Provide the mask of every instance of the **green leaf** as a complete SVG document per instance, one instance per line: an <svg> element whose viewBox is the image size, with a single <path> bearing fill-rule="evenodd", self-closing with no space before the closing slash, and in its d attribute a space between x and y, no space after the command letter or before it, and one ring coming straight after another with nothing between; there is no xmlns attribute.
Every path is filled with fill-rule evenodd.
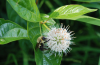
<svg viewBox="0 0 100 65"><path fill-rule="evenodd" d="M96 9L90 9L80 5L66 5L61 7L60 7L55 10L50 16L50 18L61 19L71 19L78 16L91 12L98 10Z"/></svg>
<svg viewBox="0 0 100 65"><path fill-rule="evenodd" d="M37 39L40 35L41 37L40 30L40 26L38 22L36 23L31 22L27 22L27 27L28 35L30 39L33 44L33 46L34 50L37 43Z"/></svg>
<svg viewBox="0 0 100 65"><path fill-rule="evenodd" d="M6 3L7 15L9 19L10 20L20 25L20 26L24 26L22 27L27 28L27 22L19 16L16 12L11 6L8 2L7 0Z"/></svg>
<svg viewBox="0 0 100 65"><path fill-rule="evenodd" d="M27 25L28 33L29 37L31 42L32 42L35 53L35 57L36 65L60 65L62 57L61 55L59 58L58 54L55 58L55 55L48 52L49 51L45 52L40 51L42 50L36 49L35 48L37 43L37 39L40 35L41 37L41 32L39 23L28 22L28 27Z"/></svg>
<svg viewBox="0 0 100 65"><path fill-rule="evenodd" d="M8 65L10 62L12 56L13 61L15 64L13 65L18 65L17 58L16 60L16 55L11 53L9 55L8 53L7 62L6 60L5 65Z"/></svg>
<svg viewBox="0 0 100 65"><path fill-rule="evenodd" d="M49 18L49 15L45 14L41 14L41 17L43 21L48 21L45 23L49 26L56 24L55 23L55 21L51 18Z"/></svg>
<svg viewBox="0 0 100 65"><path fill-rule="evenodd" d="M46 0L45 3L48 8L52 11L54 10L54 6L52 4L49 0Z"/></svg>
<svg viewBox="0 0 100 65"><path fill-rule="evenodd" d="M99 57L98 65L100 65L100 54Z"/></svg>
<svg viewBox="0 0 100 65"><path fill-rule="evenodd" d="M49 51L46 51L43 56L43 65L60 65L61 64L62 56L56 55L57 56L53 55L55 54L49 53Z"/></svg>
<svg viewBox="0 0 100 65"><path fill-rule="evenodd" d="M23 54L23 65L29 65L29 63L28 63L30 55L29 56L29 51L32 50L32 42L31 44L29 40L26 40L22 39L24 40L19 40L19 46L21 50L20 52ZM33 54L33 56L34 56L34 55ZM32 57L32 59L33 59L33 58Z"/></svg>
<svg viewBox="0 0 100 65"><path fill-rule="evenodd" d="M19 16L28 21L33 22L37 22L41 21L40 14L35 2L35 0L7 0L15 11L19 14Z"/></svg>
<svg viewBox="0 0 100 65"><path fill-rule="evenodd" d="M98 38L99 37L95 35L89 36L91 35L85 35L87 36L83 35L82 36L78 36L77 35L78 39L77 38L74 40L75 42L76 43L84 41L93 39L93 40Z"/></svg>
<svg viewBox="0 0 100 65"><path fill-rule="evenodd" d="M13 41L23 39L28 39L27 32L28 31L15 23L8 20L0 19L0 44L6 44Z"/></svg>
<svg viewBox="0 0 100 65"><path fill-rule="evenodd" d="M95 17L85 16L79 16L70 20L75 20L87 23L95 25L100 26L100 19L94 18Z"/></svg>
<svg viewBox="0 0 100 65"><path fill-rule="evenodd" d="M48 27L53 26L55 25L53 24L57 23L51 18L49 18L49 15L45 14L41 14L41 17L44 22L47 21L46 24ZM49 31L43 24L42 27L42 31L44 35L45 33L49 32Z"/></svg>
<svg viewBox="0 0 100 65"><path fill-rule="evenodd" d="M39 50L35 51L35 47L37 43L37 39L40 35L41 37L40 31L40 27L39 23L27 22L27 30L28 28L27 32L28 30L28 35L30 39L31 43L32 42L35 53L35 60L37 65L40 65L44 63L42 63L43 57L43 53Z"/></svg>
<svg viewBox="0 0 100 65"><path fill-rule="evenodd" d="M95 3L90 3L86 4L80 4L86 7L90 7L100 9L100 5Z"/></svg>
<svg viewBox="0 0 100 65"><path fill-rule="evenodd" d="M75 0L73 1L85 2L100 2L100 0Z"/></svg>

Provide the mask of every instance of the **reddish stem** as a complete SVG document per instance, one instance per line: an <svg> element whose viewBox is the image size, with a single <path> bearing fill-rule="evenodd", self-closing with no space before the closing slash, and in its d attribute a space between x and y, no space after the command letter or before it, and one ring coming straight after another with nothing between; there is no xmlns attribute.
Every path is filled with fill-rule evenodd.
<svg viewBox="0 0 100 65"><path fill-rule="evenodd" d="M38 4L38 0L36 0L36 6Z"/></svg>

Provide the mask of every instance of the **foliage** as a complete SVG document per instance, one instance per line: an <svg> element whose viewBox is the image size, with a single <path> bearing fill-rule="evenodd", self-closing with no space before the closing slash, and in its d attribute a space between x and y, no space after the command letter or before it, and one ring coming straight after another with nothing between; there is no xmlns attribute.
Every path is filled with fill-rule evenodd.
<svg viewBox="0 0 100 65"><path fill-rule="evenodd" d="M0 63L0 65L4 65L10 64L10 65L14 63L16 65L28 65L35 64L34 61L36 62L36 65L58 65L63 64L62 65L66 62L63 61L67 61L67 63L65 64L74 65L81 65L81 63L84 65L89 64L87 65L100 64L100 62L98 63L99 59L100 60L98 55L100 52L99 46L100 48L99 40L100 32L99 34L99 29L97 29L100 25L100 20L98 15L99 10L95 9L96 8L100 9L99 6L100 6L98 2L100 0L85 0L87 1L79 0L71 1L69 0L68 1L64 0L62 2L59 0L49 1L51 0L42 0L37 4L36 5L35 0L7 0L6 3L7 14L9 19L10 20L5 20L1 18L7 18L1 14L0 23L0 48L3 49L4 46L8 48L3 50L11 51L9 50L12 50L12 52L8 52L10 53L6 55L3 51L0 52L0 57L2 57L2 55L4 58ZM59 25L63 21L64 25L68 25L68 24L73 27L70 28L74 30L76 34L75 36L77 37L74 41L76 45L71 49L73 49L67 56L61 55L63 56L58 56L58 54L55 58L55 55L50 53L49 54L49 50L43 52L38 49L38 50L35 49L37 42L37 38L42 35L46 32L48 32L48 27L53 26L57 26L57 24ZM75 4L79 4L80 5L72 5L73 2L75 2L76 1L77 2ZM14 48L11 49L7 49L13 46L15 47ZM85 3L86 2L97 2L95 3ZM10 57L12 57L12 59L10 62ZM83 4L81 4L80 1L83 2ZM63 20L57 20L59 19L65 19ZM7 61L3 60L7 58ZM0 13L2 13L1 9L0 12ZM99 7L95 7L95 5L97 6ZM20 51L17 49L21 49ZM92 59L95 58L96 60ZM51 11L51 12L49 11L50 9ZM17 45L16 48L15 45L16 45ZM4 57L5 55L7 57ZM93 8L88 8L91 7ZM98 18L93 18L96 17ZM84 22L86 23L81 23ZM23 58L23 63L22 61ZM38 4L38 8L37 6ZM9 42L10 44L8 44ZM12 45L10 46L8 45ZM34 51L34 55L33 53ZM5 54L4 56L3 54ZM35 59L34 57L35 55ZM61 62L62 59L62 63ZM68 3L65 3L66 2ZM57 4L54 4L55 3ZM93 6L90 6L91 5ZM95 11L97 12L94 12ZM47 13L49 14L46 14ZM85 15L86 14L88 15ZM95 15L92 15L93 14ZM94 25L91 25L92 24ZM95 25L97 26L94 26ZM22 40L23 39L25 40ZM20 44L17 44L18 43Z"/></svg>

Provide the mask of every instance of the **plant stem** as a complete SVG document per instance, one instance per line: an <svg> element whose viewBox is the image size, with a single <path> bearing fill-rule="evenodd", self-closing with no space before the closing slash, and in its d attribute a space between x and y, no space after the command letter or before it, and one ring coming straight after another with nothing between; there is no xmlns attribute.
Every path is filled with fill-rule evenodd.
<svg viewBox="0 0 100 65"><path fill-rule="evenodd" d="M51 29L49 28L45 25L45 24L44 22L43 25L49 30Z"/></svg>
<svg viewBox="0 0 100 65"><path fill-rule="evenodd" d="M42 37L41 26L41 22L39 23L40 27L40 33Z"/></svg>
<svg viewBox="0 0 100 65"><path fill-rule="evenodd" d="M41 21L40 23L44 25L49 31L51 29L49 28L44 24L50 19L50 18L44 22Z"/></svg>
<svg viewBox="0 0 100 65"><path fill-rule="evenodd" d="M38 4L38 0L36 0L36 6Z"/></svg>
<svg viewBox="0 0 100 65"><path fill-rule="evenodd" d="M44 22L42 23L46 23L50 18L48 19Z"/></svg>

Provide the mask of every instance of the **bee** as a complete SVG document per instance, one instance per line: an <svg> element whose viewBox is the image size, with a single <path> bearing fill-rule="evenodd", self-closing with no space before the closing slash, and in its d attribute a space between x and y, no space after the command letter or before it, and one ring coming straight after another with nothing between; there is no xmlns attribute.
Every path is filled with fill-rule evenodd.
<svg viewBox="0 0 100 65"><path fill-rule="evenodd" d="M47 37L41 36L39 38L38 36L36 47L35 49L39 48L41 51L46 50L48 49L44 48L44 43L48 42L50 39L45 38Z"/></svg>

